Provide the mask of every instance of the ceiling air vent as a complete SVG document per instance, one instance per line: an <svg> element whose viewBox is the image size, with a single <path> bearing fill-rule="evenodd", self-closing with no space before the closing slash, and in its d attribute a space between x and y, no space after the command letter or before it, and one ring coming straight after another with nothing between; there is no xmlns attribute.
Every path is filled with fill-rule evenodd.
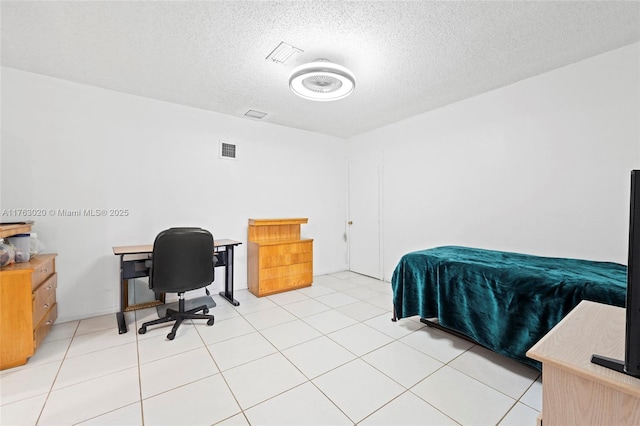
<svg viewBox="0 0 640 426"><path fill-rule="evenodd" d="M247 117L255 119L260 119L264 118L267 114L267 113L259 111L253 110L248 110L244 115Z"/></svg>
<svg viewBox="0 0 640 426"><path fill-rule="evenodd" d="M278 64L284 64L293 56L299 53L304 52L300 49L295 47L284 42L282 42L264 59L270 60Z"/></svg>
<svg viewBox="0 0 640 426"><path fill-rule="evenodd" d="M220 150L219 157L225 159L233 159L233 160L237 159L237 146L234 144L229 143L222 141L220 141Z"/></svg>

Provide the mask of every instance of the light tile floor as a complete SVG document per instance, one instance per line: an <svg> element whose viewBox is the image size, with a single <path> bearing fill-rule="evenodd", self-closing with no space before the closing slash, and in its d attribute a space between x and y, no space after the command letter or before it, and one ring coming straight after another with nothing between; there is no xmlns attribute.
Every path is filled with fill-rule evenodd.
<svg viewBox="0 0 640 426"><path fill-rule="evenodd" d="M140 323L158 316L153 308L128 313L129 333L119 335L114 314L54 325L44 344L25 366L0 372L0 423L4 425L182 425L191 424L214 425L456 425L533 425L541 407L541 381L539 372L439 330L426 327L416 317L391 323L391 284L349 272L316 276L312 287L257 299L245 289L234 294L241 303L237 309L216 295L215 324L209 328L203 320L183 324L172 342L166 339L169 326L150 327L145 335L136 334Z"/></svg>

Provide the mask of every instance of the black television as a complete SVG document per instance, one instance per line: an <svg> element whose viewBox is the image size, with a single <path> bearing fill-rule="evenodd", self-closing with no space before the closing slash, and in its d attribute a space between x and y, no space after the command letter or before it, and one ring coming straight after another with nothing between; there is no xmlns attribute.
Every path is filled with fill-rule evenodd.
<svg viewBox="0 0 640 426"><path fill-rule="evenodd" d="M591 362L620 372L628 375L640 378L640 170L632 170L631 175L630 211L627 279L626 302L625 356L625 360L619 360L599 355L592 355Z"/></svg>

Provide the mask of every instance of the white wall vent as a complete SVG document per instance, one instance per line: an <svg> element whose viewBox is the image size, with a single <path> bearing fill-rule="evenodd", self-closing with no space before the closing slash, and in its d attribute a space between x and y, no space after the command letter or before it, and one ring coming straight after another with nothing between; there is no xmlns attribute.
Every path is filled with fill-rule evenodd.
<svg viewBox="0 0 640 426"><path fill-rule="evenodd" d="M236 160L237 158L237 145L222 141L220 141L220 145L219 158L226 159L231 159Z"/></svg>

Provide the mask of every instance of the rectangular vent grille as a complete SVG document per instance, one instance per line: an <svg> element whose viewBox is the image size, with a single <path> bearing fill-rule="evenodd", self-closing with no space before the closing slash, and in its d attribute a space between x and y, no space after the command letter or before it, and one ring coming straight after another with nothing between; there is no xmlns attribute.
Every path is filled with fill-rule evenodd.
<svg viewBox="0 0 640 426"><path fill-rule="evenodd" d="M229 143L220 141L220 158L231 159L236 159L237 157L237 146L234 144Z"/></svg>
<svg viewBox="0 0 640 426"><path fill-rule="evenodd" d="M256 119L260 119L264 118L267 114L267 113L255 110L248 110L244 115L247 117Z"/></svg>
<svg viewBox="0 0 640 426"><path fill-rule="evenodd" d="M295 47L284 42L281 42L265 59L270 60L278 64L284 64L293 56L299 53L304 52L300 49Z"/></svg>

